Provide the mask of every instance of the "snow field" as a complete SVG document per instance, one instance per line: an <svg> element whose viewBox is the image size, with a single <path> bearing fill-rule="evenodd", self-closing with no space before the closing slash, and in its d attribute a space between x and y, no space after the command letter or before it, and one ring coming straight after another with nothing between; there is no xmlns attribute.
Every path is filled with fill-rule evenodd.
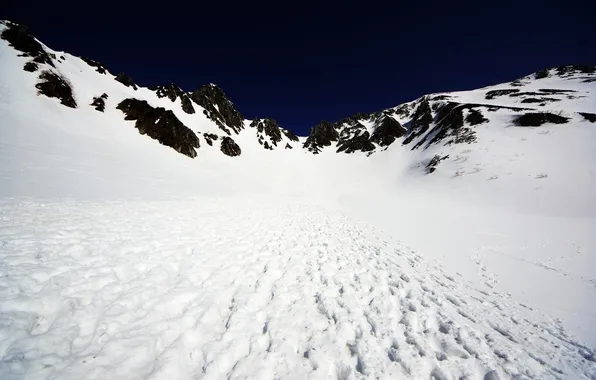
<svg viewBox="0 0 596 380"><path fill-rule="evenodd" d="M6 199L0 201L0 243L3 253L0 263L0 379L128 379L311 378L315 379L404 378L467 379L488 378L593 379L596 375L594 352L567 337L559 322L499 294L480 290L462 277L448 276L440 265L428 261L372 227L331 208L283 199L231 199L199 198L192 201L135 202L33 201Z"/></svg>

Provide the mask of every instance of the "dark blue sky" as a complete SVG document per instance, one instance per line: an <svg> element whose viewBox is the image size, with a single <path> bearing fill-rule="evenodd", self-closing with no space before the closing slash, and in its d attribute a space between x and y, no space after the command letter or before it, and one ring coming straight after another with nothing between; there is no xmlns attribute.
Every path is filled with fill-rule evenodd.
<svg viewBox="0 0 596 380"><path fill-rule="evenodd" d="M320 120L335 120L360 112L372 112L408 101L430 92L471 89L514 79L542 68L569 63L596 64L596 41L595 6L589 1L467 1L351 2L253 2L197 1L192 3L168 2L130 4L99 0L92 2L11 2L2 16L29 25L34 35L52 48L95 59L105 64L112 73L125 72L139 85L146 86L174 82L189 92L202 84L213 82L221 87L245 117L274 117L283 126L303 135Z"/></svg>

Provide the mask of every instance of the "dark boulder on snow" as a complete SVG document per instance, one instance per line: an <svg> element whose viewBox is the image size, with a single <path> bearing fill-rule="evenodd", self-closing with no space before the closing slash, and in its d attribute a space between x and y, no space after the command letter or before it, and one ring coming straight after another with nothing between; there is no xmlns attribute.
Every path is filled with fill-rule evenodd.
<svg viewBox="0 0 596 380"><path fill-rule="evenodd" d="M193 106L190 98L188 94L184 92L181 88L174 84L167 85L162 85L151 87L149 88L154 91L159 98L167 97L174 103L179 97L181 100L181 107L184 112L188 114L194 114L195 110Z"/></svg>
<svg viewBox="0 0 596 380"><path fill-rule="evenodd" d="M17 50L22 52L21 56L33 58L33 61L42 64L47 64L55 68L51 55L46 52L41 44L31 35L27 26L6 21L4 24L7 28L3 31L0 37L8 42L10 46Z"/></svg>
<svg viewBox="0 0 596 380"><path fill-rule="evenodd" d="M106 74L107 70L105 66L102 64L98 62L85 57L80 57L82 60L90 66L95 68L96 72L100 73L101 74Z"/></svg>
<svg viewBox="0 0 596 380"><path fill-rule="evenodd" d="M161 107L154 108L145 101L131 98L122 101L116 108L120 110L126 115L125 120L136 120L135 126L141 134L145 134L161 143L174 149L178 152L192 158L196 157L197 153L195 149L200 147L200 143L197 135L180 121L171 110L167 110Z"/></svg>
<svg viewBox="0 0 596 380"><path fill-rule="evenodd" d="M105 108L105 101L108 97L107 93L103 93L102 95L98 97L94 97L92 102L90 105L94 107L97 111L102 112L104 112Z"/></svg>
<svg viewBox="0 0 596 380"><path fill-rule="evenodd" d="M31 72L35 72L38 68L38 64L32 61L28 61L30 62L26 62L23 68L26 71Z"/></svg>
<svg viewBox="0 0 596 380"><path fill-rule="evenodd" d="M569 118L558 115L552 113L544 112L535 112L533 113L527 113L518 117L514 120L514 124L518 126L539 126L546 123L561 124L567 123L569 120Z"/></svg>
<svg viewBox="0 0 596 380"><path fill-rule="evenodd" d="M396 139L405 135L406 130L398 121L393 118L389 116L383 116L378 122L374 131L369 141L376 143L381 146L386 147L393 143Z"/></svg>
<svg viewBox="0 0 596 380"><path fill-rule="evenodd" d="M243 117L236 109L233 103L229 100L221 89L212 84L202 86L191 94L190 97L194 102L204 108L204 113L207 117L215 122L219 128L229 135L231 130L237 134L243 127Z"/></svg>
<svg viewBox="0 0 596 380"><path fill-rule="evenodd" d="M206 133L202 135L205 139L208 145L212 146L214 140L218 140L218 136L215 134Z"/></svg>
<svg viewBox="0 0 596 380"><path fill-rule="evenodd" d="M583 112L579 112L580 115L585 119L593 123L596 122L596 114Z"/></svg>
<svg viewBox="0 0 596 380"><path fill-rule="evenodd" d="M66 78L56 73L45 70L39 76L39 81L36 85L39 94L41 94L51 98L58 98L61 104L71 108L77 108L77 104L73 96L72 86Z"/></svg>
<svg viewBox="0 0 596 380"><path fill-rule="evenodd" d="M321 151L321 147L328 146L332 145L332 142L337 141L339 137L339 132L335 129L335 125L326 121L322 121L322 122L313 127L307 139L304 144L304 148L308 149L311 153L317 154Z"/></svg>
<svg viewBox="0 0 596 380"><path fill-rule="evenodd" d="M119 82L128 87L132 87L135 91L138 89L137 85L135 84L131 78L123 73L119 73L115 78L115 80Z"/></svg>
<svg viewBox="0 0 596 380"><path fill-rule="evenodd" d="M233 139L227 136L224 136L221 143L221 151L225 154L232 157L238 156L241 154L241 150L239 146L237 145Z"/></svg>

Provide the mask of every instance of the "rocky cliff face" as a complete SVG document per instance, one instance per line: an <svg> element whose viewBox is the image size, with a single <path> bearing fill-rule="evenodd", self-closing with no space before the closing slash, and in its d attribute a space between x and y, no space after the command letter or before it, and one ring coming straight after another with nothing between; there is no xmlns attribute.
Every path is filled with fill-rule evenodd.
<svg viewBox="0 0 596 380"><path fill-rule="evenodd" d="M289 131L280 127L278 123L274 120L269 118L263 119L255 119L250 123L250 127L256 129L256 133L259 144L265 148L265 149L272 150L279 146L281 146L284 140L297 142L299 139L296 135ZM287 142L284 144L286 149L292 149L292 146Z"/></svg>
<svg viewBox="0 0 596 380"><path fill-rule="evenodd" d="M167 85L162 85L149 88L156 92L157 96L160 98L166 97L173 102L180 98L181 102L182 110L188 114L194 114L195 110L193 106L190 98L188 94L184 92L181 88L174 84Z"/></svg>
<svg viewBox="0 0 596 380"><path fill-rule="evenodd" d="M191 94L190 97L194 102L204 108L204 114L216 123L220 129L230 136L233 133L238 134L243 127L244 118L242 116L220 88L212 84L202 86Z"/></svg>

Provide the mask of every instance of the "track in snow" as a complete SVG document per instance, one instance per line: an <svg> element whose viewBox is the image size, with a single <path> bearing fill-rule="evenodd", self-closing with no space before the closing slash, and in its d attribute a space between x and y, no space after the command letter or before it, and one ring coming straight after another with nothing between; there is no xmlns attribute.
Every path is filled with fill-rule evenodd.
<svg viewBox="0 0 596 380"><path fill-rule="evenodd" d="M0 202L0 273L0 378L5 379L106 379L333 378L342 379L377 378L493 379L498 378L596 378L594 351L566 337L558 323L504 296L474 289L464 278L450 275L369 226L349 219L339 212L315 206L271 199L266 202L200 199L195 202L28 202L4 200Z"/></svg>

